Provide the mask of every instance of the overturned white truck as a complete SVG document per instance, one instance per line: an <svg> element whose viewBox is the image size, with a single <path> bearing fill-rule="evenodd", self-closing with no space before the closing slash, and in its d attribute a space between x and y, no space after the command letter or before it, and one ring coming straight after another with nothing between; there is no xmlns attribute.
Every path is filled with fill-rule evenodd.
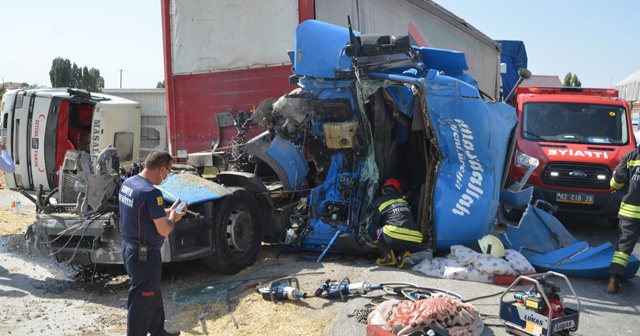
<svg viewBox="0 0 640 336"><path fill-rule="evenodd" d="M169 203L178 198L189 202L191 211L166 239L162 248L163 261L170 262L201 258L215 271L227 273L237 272L255 262L261 241L277 243L289 248L320 252L370 253L376 250L366 232L372 201L378 196L380 182L389 177L400 178L410 182L418 199L417 220L429 246L436 250L447 250L451 245L471 243L490 232L499 235L507 247L519 250L540 270L548 269L581 276L604 277L613 252L610 243L592 249L585 243L576 241L540 203L530 207L531 194L529 190L514 192L505 188L506 175L513 150L517 117L513 108L479 91L473 78L466 74L467 64L463 53L448 50L410 46L408 37L364 34L310 19L296 28L296 45L290 56L298 89L280 98L265 101L251 116L265 128L265 133L245 143L242 171L224 171L210 181L191 173L177 174L160 187ZM67 151L59 178L62 182L67 174L77 179L78 202L66 203L55 199L55 195L39 195L36 201L40 212L27 234L29 251L52 256L59 261L87 264L122 263L116 192L127 171L119 172L117 151L106 149L93 161L84 152ZM501 203L525 211L522 219L516 223L503 218ZM99 181L101 190L116 191L97 195L90 192L95 181ZM640 263L635 259L630 262L629 274L635 274ZM215 162L216 152L203 154ZM64 194L66 186L60 185L59 194Z"/></svg>
<svg viewBox="0 0 640 336"><path fill-rule="evenodd" d="M59 186L58 171L63 162L67 149L90 153L95 160L101 150L109 146L116 148L121 165L128 166L137 161L140 148L140 103L113 96L66 88L49 89L8 90L2 98L2 135L8 151L14 160L16 167L15 173L6 175L5 179L10 189L33 189L41 187L48 192Z"/></svg>

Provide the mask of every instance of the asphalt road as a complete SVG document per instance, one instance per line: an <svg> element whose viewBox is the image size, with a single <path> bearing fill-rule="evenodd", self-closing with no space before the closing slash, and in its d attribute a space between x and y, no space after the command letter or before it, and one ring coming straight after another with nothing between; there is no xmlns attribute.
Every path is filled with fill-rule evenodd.
<svg viewBox="0 0 640 336"><path fill-rule="evenodd" d="M607 279L569 278L581 302L579 329L571 335L640 335L640 271L634 278L623 282L623 293L614 295L606 293ZM506 287L474 282L433 278L428 277L421 273L415 271L373 266L365 260L357 270L362 276L358 279L352 277L351 281L368 281L372 283L393 283L402 282L416 284L423 287L438 288L456 293L464 299L470 301L484 315L499 315L499 295L505 291ZM580 240L587 241L592 247L608 242L616 244L618 231L610 229L605 219L573 217L575 218L560 218L570 232ZM344 303L340 303L342 310L332 321L326 321L333 325L330 335L341 336L364 335L366 326L347 316L357 309L362 308L371 299L360 297L353 297ZM509 335L499 319L485 318L486 326L481 336L500 335ZM561 279L555 281L560 285L567 304L576 303L571 297L570 292ZM8 207L12 196L21 197L14 193L5 194L0 197L0 206ZM33 206L26 198L22 198L23 210L30 212ZM330 261L322 263L324 268L331 271L332 265ZM496 296L477 300L472 300L490 294L497 294ZM640 247L637 243L634 254L640 257ZM520 287L525 291L528 287Z"/></svg>
<svg viewBox="0 0 640 336"><path fill-rule="evenodd" d="M607 279L568 278L576 293L581 304L579 327L572 335L640 335L640 271L635 278L623 282L623 293L614 295L606 293ZM430 278L413 271L403 271L386 268L369 269L363 276L370 277L375 276L376 282L407 282L426 287L438 288L458 293L465 301L491 294L504 292L507 287L474 282ZM608 242L614 244L617 240L617 231L610 229L605 219L583 218L560 218L569 231L578 239L586 241L593 247ZM356 298L349 301L340 315L336 317L331 335L351 336L364 334L364 327L351 318L345 316L367 303L368 299ZM470 302L484 315L499 315L500 295ZM481 336L500 335L509 335L500 320L486 318L485 322L486 326ZM553 280L560 286L567 305L575 303L565 282L559 277ZM640 247L637 243L634 254L640 257ZM521 288L526 290L529 286Z"/></svg>

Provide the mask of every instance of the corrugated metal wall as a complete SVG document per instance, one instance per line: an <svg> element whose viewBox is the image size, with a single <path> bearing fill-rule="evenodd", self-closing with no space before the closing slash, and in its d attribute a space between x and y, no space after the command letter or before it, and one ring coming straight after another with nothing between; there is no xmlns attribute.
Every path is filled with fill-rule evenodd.
<svg viewBox="0 0 640 336"><path fill-rule="evenodd" d="M141 124L142 128L141 131L140 160L144 161L150 150L155 149L167 149L167 125L166 112L165 89L103 89L103 93L120 97L139 102L141 105Z"/></svg>

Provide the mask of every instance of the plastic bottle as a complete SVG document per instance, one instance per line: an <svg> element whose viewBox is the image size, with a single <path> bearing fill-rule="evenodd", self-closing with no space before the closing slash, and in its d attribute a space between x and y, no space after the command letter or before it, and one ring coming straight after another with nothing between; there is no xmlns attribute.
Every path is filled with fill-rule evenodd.
<svg viewBox="0 0 640 336"><path fill-rule="evenodd" d="M21 202L19 198L18 201L17 199L15 203L16 205L16 209L18 214L21 214Z"/></svg>
<svg viewBox="0 0 640 336"><path fill-rule="evenodd" d="M17 211L17 206L15 198L12 195L11 207L11 211L14 213L18 212Z"/></svg>

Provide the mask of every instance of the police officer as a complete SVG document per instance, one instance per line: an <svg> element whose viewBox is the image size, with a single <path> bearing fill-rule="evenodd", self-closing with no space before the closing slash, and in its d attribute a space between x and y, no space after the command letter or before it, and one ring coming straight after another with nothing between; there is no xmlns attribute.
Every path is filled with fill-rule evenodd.
<svg viewBox="0 0 640 336"><path fill-rule="evenodd" d="M131 279L131 284L128 294L127 336L146 336L149 332L152 336L163 335L179 335L180 332L171 333L164 330L165 317L160 287L162 263L160 249L166 236L170 234L174 228L175 223L180 220L186 212L186 206L180 213L175 210L178 200L169 208L165 208L162 193L154 186L163 184L172 173L173 158L167 151L151 151L147 157L143 171L129 178L123 182L119 192L119 210L121 218L121 230L123 238L123 257L125 267Z"/></svg>
<svg viewBox="0 0 640 336"><path fill-rule="evenodd" d="M411 262L411 252L419 251L423 249L422 243L423 237L414 219L409 205L399 192L401 189L401 183L394 178L390 178L383 183L382 194L373 204L374 210L372 221L367 230L374 240L374 242L383 255L383 257L376 259L376 264L380 266L397 266L399 268L406 268ZM396 258L394 250L404 251L400 263Z"/></svg>
<svg viewBox="0 0 640 336"><path fill-rule="evenodd" d="M613 189L620 190L628 183L628 189L626 193L623 197L618 216L620 218L619 227L619 240L609 268L609 281L607 289L607 293L616 293L621 291L622 287L620 281L625 271L629 261L630 256L640 236L640 149L636 148L623 156L621 161L617 166L610 181L610 185Z"/></svg>

